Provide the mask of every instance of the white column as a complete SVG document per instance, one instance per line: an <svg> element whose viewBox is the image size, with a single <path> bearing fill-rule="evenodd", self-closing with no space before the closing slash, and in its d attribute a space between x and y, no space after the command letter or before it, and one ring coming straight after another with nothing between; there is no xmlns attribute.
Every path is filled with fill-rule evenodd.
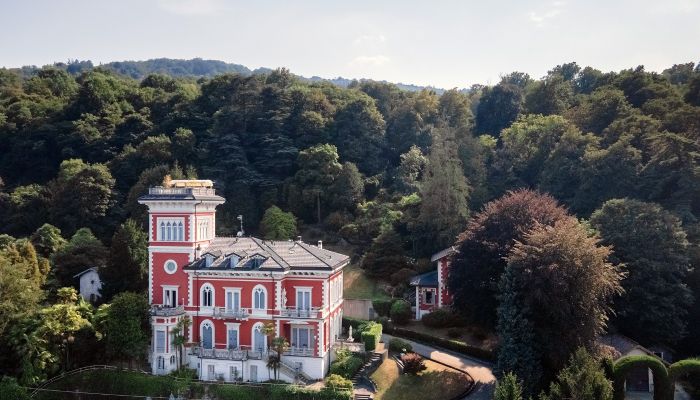
<svg viewBox="0 0 700 400"><path fill-rule="evenodd" d="M323 350L324 344L324 339L323 320L319 321L317 325L318 325L317 332L318 332L317 336L318 338L317 342L318 348L318 355L320 356L324 354Z"/></svg>
<svg viewBox="0 0 700 400"><path fill-rule="evenodd" d="M416 320L419 320L420 318L420 301L419 290L419 286L416 286L416 308L416 312L415 316Z"/></svg>

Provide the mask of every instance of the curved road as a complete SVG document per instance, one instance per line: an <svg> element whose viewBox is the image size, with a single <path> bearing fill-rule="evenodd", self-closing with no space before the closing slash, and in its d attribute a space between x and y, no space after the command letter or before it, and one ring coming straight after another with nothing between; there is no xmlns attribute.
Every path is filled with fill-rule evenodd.
<svg viewBox="0 0 700 400"><path fill-rule="evenodd" d="M470 375L474 380L476 385L474 389L465 399L472 400L491 400L496 379L492 372L492 367L489 363L468 357L460 354L445 350L439 349L406 339L400 338L402 340L411 344L413 351L424 357L434 360L460 370ZM389 342L393 336L383 333L382 338L385 344Z"/></svg>

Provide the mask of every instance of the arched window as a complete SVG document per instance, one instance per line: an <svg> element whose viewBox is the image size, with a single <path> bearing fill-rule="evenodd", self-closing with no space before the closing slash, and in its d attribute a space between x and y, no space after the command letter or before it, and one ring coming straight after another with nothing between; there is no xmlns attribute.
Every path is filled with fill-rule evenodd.
<svg viewBox="0 0 700 400"><path fill-rule="evenodd" d="M262 352L266 351L267 347L267 343L266 339L267 337L263 331L263 324L259 322L253 326L253 351L258 351Z"/></svg>
<svg viewBox="0 0 700 400"><path fill-rule="evenodd" d="M165 364L164 357L160 356L158 356L157 359L157 368L158 370L162 370L165 369Z"/></svg>
<svg viewBox="0 0 700 400"><path fill-rule="evenodd" d="M176 360L174 355L173 354L170 358L170 363L171 367L173 365L175 365Z"/></svg>
<svg viewBox="0 0 700 400"><path fill-rule="evenodd" d="M259 285L254 288L253 293L253 308L256 310L267 310L266 301L266 289L262 286Z"/></svg>
<svg viewBox="0 0 700 400"><path fill-rule="evenodd" d="M201 338L202 342L201 344L203 348L208 349L212 349L214 344L213 341L214 335L213 324L208 321L203 321L201 325Z"/></svg>
<svg viewBox="0 0 700 400"><path fill-rule="evenodd" d="M166 235L165 224L164 222L161 222L160 227L161 233L160 238L161 240L165 240Z"/></svg>
<svg viewBox="0 0 700 400"><path fill-rule="evenodd" d="M178 224L178 241L183 241L184 239L184 231L183 224L184 223L180 222Z"/></svg>
<svg viewBox="0 0 700 400"><path fill-rule="evenodd" d="M166 236L165 240L169 241L173 240L172 239L171 225L169 221L166 225Z"/></svg>
<svg viewBox="0 0 700 400"><path fill-rule="evenodd" d="M207 284L202 287L201 294L201 306L206 307L212 307L214 303L214 291L211 285Z"/></svg>

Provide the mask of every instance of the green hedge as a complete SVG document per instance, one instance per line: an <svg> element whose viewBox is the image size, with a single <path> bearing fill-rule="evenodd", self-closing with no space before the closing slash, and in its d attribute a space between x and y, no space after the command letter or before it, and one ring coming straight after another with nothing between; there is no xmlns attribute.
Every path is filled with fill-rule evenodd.
<svg viewBox="0 0 700 400"><path fill-rule="evenodd" d="M411 311L411 305L407 301L403 300L397 300L392 304L390 313L391 319L394 324L404 325L407 324L413 315Z"/></svg>
<svg viewBox="0 0 700 400"><path fill-rule="evenodd" d="M469 356L490 361L494 361L495 357L492 351L473 346L457 341L444 339L434 336L401 328L395 327L391 333L391 334L405 338L414 340L437 346Z"/></svg>
<svg viewBox="0 0 700 400"><path fill-rule="evenodd" d="M614 379L613 384L615 400L624 400L625 396L624 386L627 375L632 369L637 367L650 368L652 372L654 380L654 400L673 400L674 391L666 367L661 360L656 357L644 355L638 356L629 356L619 359L614 366Z"/></svg>
<svg viewBox="0 0 700 400"><path fill-rule="evenodd" d="M390 313L391 307L394 301L393 299L379 299L377 300L373 300L372 303L373 308L378 316L389 317Z"/></svg>
<svg viewBox="0 0 700 400"><path fill-rule="evenodd" d="M695 373L700 379L700 358L693 358L679 361L669 366L668 369L669 379L673 382L680 378L684 378L690 374Z"/></svg>
<svg viewBox="0 0 700 400"><path fill-rule="evenodd" d="M369 322L362 326L361 327L361 339L365 346L365 351L374 351L377 345L381 339L382 331L382 325L378 323L374 322Z"/></svg>
<svg viewBox="0 0 700 400"><path fill-rule="evenodd" d="M93 370L66 377L49 385L46 389L63 390L78 390L89 392L98 392L129 395L156 396L166 397L172 394L184 393L189 388L199 391L201 386L183 381L179 381L168 376L157 376L128 371L112 370ZM43 392L35 398L42 399L72 399L75 397L64 397L54 392Z"/></svg>
<svg viewBox="0 0 700 400"><path fill-rule="evenodd" d="M351 379L356 372L361 368L364 363L364 358L359 355L346 350L339 350L337 353L337 358L330 366L330 374L335 374L348 379Z"/></svg>
<svg viewBox="0 0 700 400"><path fill-rule="evenodd" d="M209 394L220 400L267 400L270 396L269 391L265 387L242 385L229 385L217 384L209 386Z"/></svg>
<svg viewBox="0 0 700 400"><path fill-rule="evenodd" d="M404 350L409 353L413 351L412 346L408 343L398 338L392 338L389 343L389 350L393 351L394 352L403 352Z"/></svg>
<svg viewBox="0 0 700 400"><path fill-rule="evenodd" d="M280 385L278 386L273 386L270 390L269 400L352 400L352 391L327 389L323 389L319 391L296 386L284 385Z"/></svg>

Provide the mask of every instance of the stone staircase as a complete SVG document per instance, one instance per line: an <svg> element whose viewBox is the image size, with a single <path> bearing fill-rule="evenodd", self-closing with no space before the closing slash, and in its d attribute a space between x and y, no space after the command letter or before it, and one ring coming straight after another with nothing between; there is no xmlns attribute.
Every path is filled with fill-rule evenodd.
<svg viewBox="0 0 700 400"><path fill-rule="evenodd" d="M302 371L297 369L281 360L279 371L291 377L303 385L308 385L310 384L315 380Z"/></svg>
<svg viewBox="0 0 700 400"><path fill-rule="evenodd" d="M383 359L383 353L371 352L367 362L352 376L351 380L353 384L354 392L354 400L369 400L373 398L373 392L376 392L376 387L369 377L369 376L381 363Z"/></svg>

